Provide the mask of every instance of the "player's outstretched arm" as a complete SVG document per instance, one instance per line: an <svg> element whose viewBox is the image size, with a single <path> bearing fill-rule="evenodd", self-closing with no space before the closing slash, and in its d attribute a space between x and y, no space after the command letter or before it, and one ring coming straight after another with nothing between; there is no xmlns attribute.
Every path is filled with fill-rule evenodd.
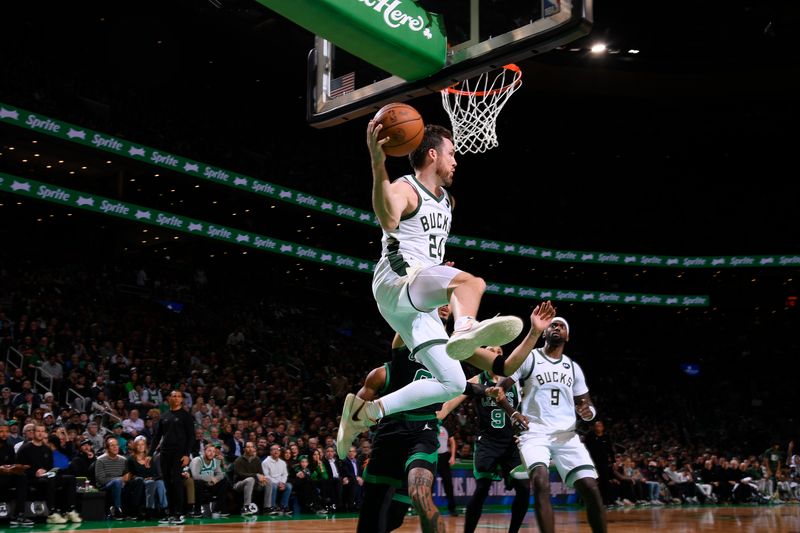
<svg viewBox="0 0 800 533"><path fill-rule="evenodd" d="M509 356L505 357L487 349L479 348L465 361L482 370L490 371L499 376L508 376L514 373L523 363L535 346L542 333L549 325L556 314L556 310L549 301L544 301L534 309L531 316L531 327L528 333L521 343L515 348Z"/></svg>
<svg viewBox="0 0 800 533"><path fill-rule="evenodd" d="M388 141L388 137L381 138L382 125L370 120L367 127L367 142L371 158L373 178L372 201L373 209L383 229L390 231L398 227L403 214L416 208L416 196L411 186L402 180L391 184L385 165L385 155L382 145Z"/></svg>
<svg viewBox="0 0 800 533"><path fill-rule="evenodd" d="M556 309L549 300L536 306L531 315L531 326L526 336L523 340L512 352L505 361L502 375L509 376L515 372L523 363L534 348L543 331L549 326L556 314Z"/></svg>
<svg viewBox="0 0 800 533"><path fill-rule="evenodd" d="M367 376L361 389L357 392L356 396L364 400L370 401L375 399L378 395L379 392L384 386L386 378L386 372L385 367L382 366L372 369Z"/></svg>

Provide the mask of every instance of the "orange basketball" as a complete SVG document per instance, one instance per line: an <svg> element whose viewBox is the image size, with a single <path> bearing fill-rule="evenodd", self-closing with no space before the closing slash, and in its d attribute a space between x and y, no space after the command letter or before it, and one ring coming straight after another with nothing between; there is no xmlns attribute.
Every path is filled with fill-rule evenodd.
<svg viewBox="0 0 800 533"><path fill-rule="evenodd" d="M381 139L389 136L390 140L383 145L384 152L389 156L400 157L408 155L420 144L424 133L424 123L419 113L410 105L403 103L390 103L380 109L372 120L383 125L380 135Z"/></svg>

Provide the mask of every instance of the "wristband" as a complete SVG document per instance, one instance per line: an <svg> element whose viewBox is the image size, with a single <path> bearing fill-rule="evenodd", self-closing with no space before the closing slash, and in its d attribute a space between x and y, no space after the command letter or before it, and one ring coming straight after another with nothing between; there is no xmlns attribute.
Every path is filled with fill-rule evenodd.
<svg viewBox="0 0 800 533"><path fill-rule="evenodd" d="M486 386L482 384L476 383L467 382L463 394L469 397L480 396L484 396L485 394Z"/></svg>
<svg viewBox="0 0 800 533"><path fill-rule="evenodd" d="M504 355L498 355L494 360L492 366L492 372L496 375L506 377L504 366L505 366L506 358Z"/></svg>
<svg viewBox="0 0 800 533"><path fill-rule="evenodd" d="M596 416L596 409L591 405L588 406L591 412L591 417L587 418L580 417L585 421L589 421L593 420Z"/></svg>

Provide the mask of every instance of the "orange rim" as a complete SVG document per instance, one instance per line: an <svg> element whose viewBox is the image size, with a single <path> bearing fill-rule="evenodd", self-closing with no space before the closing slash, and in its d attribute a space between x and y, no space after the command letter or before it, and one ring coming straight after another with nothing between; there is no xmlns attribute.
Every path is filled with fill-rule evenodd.
<svg viewBox="0 0 800 533"><path fill-rule="evenodd" d="M500 88L487 91L467 91L455 88L460 82L458 82L444 90L451 94L462 96L474 96L481 97L489 95L498 94L505 92L509 90L520 83L521 83L521 69L515 64L506 64L500 68L514 72L514 78L511 83Z"/></svg>

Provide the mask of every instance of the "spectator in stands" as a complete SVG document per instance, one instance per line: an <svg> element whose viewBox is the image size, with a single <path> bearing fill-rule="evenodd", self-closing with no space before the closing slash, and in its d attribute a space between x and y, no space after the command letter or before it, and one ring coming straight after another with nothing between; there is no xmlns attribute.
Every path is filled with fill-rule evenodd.
<svg viewBox="0 0 800 533"><path fill-rule="evenodd" d="M144 401L145 397L143 384L140 382L136 382L138 383L133 384L133 388L128 393L128 402L130 410L136 410L140 409L145 408Z"/></svg>
<svg viewBox="0 0 800 533"><path fill-rule="evenodd" d="M148 408L159 408L163 403L163 396L155 381L151 381L143 391L142 396L143 399L142 404Z"/></svg>
<svg viewBox="0 0 800 533"><path fill-rule="evenodd" d="M202 455L204 450L205 442L205 438L203 430L200 426L194 429L194 437L191 443L190 451L192 457L198 457Z"/></svg>
<svg viewBox="0 0 800 533"><path fill-rule="evenodd" d="M32 441L34 437L35 425L32 423L27 423L23 428L23 440L17 442L14 447L15 453L18 453L21 447L26 443Z"/></svg>
<svg viewBox="0 0 800 533"><path fill-rule="evenodd" d="M700 493L690 475L686 472L677 470L677 465L675 461L670 461L664 470L663 475L667 486L673 498L684 503L699 503L697 496Z"/></svg>
<svg viewBox="0 0 800 533"><path fill-rule="evenodd" d="M76 455L70 462L68 469L69 473L77 478L79 477L88 478L89 476L90 467L94 464L96 456L92 448L92 441L84 438L79 442L79 449Z"/></svg>
<svg viewBox="0 0 800 533"><path fill-rule="evenodd" d="M10 420L6 422L8 428L9 434L8 439L9 443L13 446L16 451L16 444L24 441L24 439L19 433L19 423L15 420Z"/></svg>
<svg viewBox="0 0 800 533"><path fill-rule="evenodd" d="M2 387L2 392L0 392L0 409L7 413L9 408L14 404L12 402L13 398L11 389L7 386Z"/></svg>
<svg viewBox="0 0 800 533"><path fill-rule="evenodd" d="M153 438L158 422L160 419L160 412L157 408L153 408L148 411L146 416L144 420L144 428L141 433L146 437L149 443L153 444Z"/></svg>
<svg viewBox="0 0 800 533"><path fill-rule="evenodd" d="M54 353L50 353L45 361L40 366L41 377L53 379L53 390L60 391L61 389L61 383L63 379L63 366Z"/></svg>
<svg viewBox="0 0 800 533"><path fill-rule="evenodd" d="M25 503L25 492L18 490L21 479L25 474L18 472L15 468L16 462L12 443L9 439L9 435L8 426L4 424L0 426L0 501L0 505L5 506L6 513L8 512L7 503L11 500L10 493L11 489L15 489L16 505L17 515L11 519L11 526L18 525L28 527L34 526L33 522L25 517L22 511Z"/></svg>
<svg viewBox="0 0 800 533"><path fill-rule="evenodd" d="M110 391L106 384L106 380L105 376L100 372L96 377L94 382L90 390L92 398L96 400L101 392L104 394L104 401L107 399ZM108 409L110 410L110 405Z"/></svg>
<svg viewBox="0 0 800 533"><path fill-rule="evenodd" d="M664 505L660 498L661 485L660 481L662 479L661 471L658 467L658 463L651 459L647 464L640 469L644 481L646 486L648 502L652 505Z"/></svg>
<svg viewBox="0 0 800 533"><path fill-rule="evenodd" d="M47 441L52 453L53 468L66 471L69 467L70 459L62 449L61 440L57 434L51 434L47 437Z"/></svg>
<svg viewBox="0 0 800 533"><path fill-rule="evenodd" d="M126 465L127 479L128 484L139 483L143 484L144 501L134 502L138 509L138 515L150 520L157 516L161 519L165 518L167 510L167 499L165 486L153 457L148 456L146 439L142 436L138 436L133 440ZM141 507L144 502L144 508Z"/></svg>
<svg viewBox="0 0 800 533"><path fill-rule="evenodd" d="M323 465L326 469L327 479L322 480L322 495L330 509L334 511L342 509L342 485L341 476L342 478L341 464L336 455L336 451L334 446L330 446L325 449L325 456L323 461Z"/></svg>
<svg viewBox="0 0 800 533"><path fill-rule="evenodd" d="M97 458L95 465L95 472L96 486L101 489L111 492L113 500L113 505L110 511L111 517L115 520L124 520L124 515L122 505L123 490L126 484L125 478L126 468L126 458L119 454L119 444L116 438L110 437L106 440L105 447L105 453ZM135 501L139 501L141 497L141 493L136 496Z"/></svg>
<svg viewBox="0 0 800 533"><path fill-rule="evenodd" d="M215 445L209 442L205 446L203 455L193 458L190 464L191 477L194 483L196 497L195 510L199 512L201 506L211 504L212 499L216 499L216 514L220 517L229 517L227 496L230 486L223 472L222 463L217 457L217 449Z"/></svg>
<svg viewBox="0 0 800 533"><path fill-rule="evenodd" d="M142 433L145 425L143 420L140 418L138 409L130 409L129 417L122 422L123 432L133 437L135 437Z"/></svg>
<svg viewBox="0 0 800 533"><path fill-rule="evenodd" d="M616 454L614 463L611 467L611 474L618 489L618 496L614 502L618 506L630 506L634 505L633 500L633 481L626 475L624 470L625 464L625 457L621 454Z"/></svg>
<svg viewBox="0 0 800 533"><path fill-rule="evenodd" d="M319 512L319 514L324 514L324 508L321 504L312 477L312 471L308 457L304 455L299 455L294 469L293 484L294 490L302 513L310 513Z"/></svg>
<svg viewBox="0 0 800 533"><path fill-rule="evenodd" d="M104 435L100 433L98 422L88 422L86 431L83 435L83 437L91 442L93 450L96 455L102 452L106 447Z"/></svg>
<svg viewBox="0 0 800 533"><path fill-rule="evenodd" d="M23 385L27 378L25 377L23 368L19 367L14 369L13 375L9 381L8 384L12 393L16 394L20 393L23 389Z"/></svg>
<svg viewBox="0 0 800 533"><path fill-rule="evenodd" d="M252 441L245 444L245 453L234 461L234 490L238 491L243 493L244 504L241 513L244 516L255 514L258 508L252 502L252 496L254 491L264 491L263 505L263 509L267 509L270 496L267 492L267 480L263 473L261 466L261 461L257 458L255 445Z"/></svg>
<svg viewBox="0 0 800 533"><path fill-rule="evenodd" d="M362 476L364 470L363 463L358 461L356 447L351 446L345 459L341 462L343 475L342 482L343 486L342 497L345 506L345 510L352 511L358 511L361 505L364 481Z"/></svg>
<svg viewBox="0 0 800 533"><path fill-rule="evenodd" d="M121 399L117 399L112 405L111 414L115 420L122 421L128 418L128 412L125 406L125 400Z"/></svg>
<svg viewBox="0 0 800 533"><path fill-rule="evenodd" d="M82 520L75 508L77 486L74 477L68 474L58 475L51 471L54 467L51 447L46 442L47 436L44 425L38 424L34 427L33 439L22 446L17 453L17 463L29 466L25 476L20 476L17 490L27 497L29 487L34 487L42 491L45 496L50 513L46 522L53 524L62 524L68 521L79 524ZM57 490L59 495L59 506L55 507Z"/></svg>
<svg viewBox="0 0 800 533"><path fill-rule="evenodd" d="M99 390L92 403L90 411L93 415L96 414L102 415L106 418L112 411L112 406L107 400L106 394L103 390Z"/></svg>
<svg viewBox="0 0 800 533"><path fill-rule="evenodd" d="M118 422L112 426L112 436L114 436L118 442L120 449L120 453L124 455L128 453L127 449L129 440L123 434L123 427L122 423Z"/></svg>
<svg viewBox="0 0 800 533"><path fill-rule="evenodd" d="M242 437L242 431L237 429L233 433L233 437L227 441L226 445L228 450L227 457L229 461L234 461L240 456L241 456L244 450L244 441Z"/></svg>
<svg viewBox="0 0 800 533"><path fill-rule="evenodd" d="M42 415L40 420L39 416L34 417L34 421L40 421L44 424L46 428L46 432L49 433L53 431L55 426L55 415L51 412L43 412L38 410L37 415Z"/></svg>
<svg viewBox="0 0 800 533"><path fill-rule="evenodd" d="M44 394L42 402L39 407L50 413L57 414L59 406L55 399L54 393L49 391Z"/></svg>
<svg viewBox="0 0 800 533"><path fill-rule="evenodd" d="M263 460L261 464L263 472L270 487L270 498L268 502L266 512L272 515L291 515L292 511L288 506L289 499L292 491L292 486L288 481L288 469L286 463L281 457L281 447L277 444L273 444L270 448L270 455ZM277 497L281 494L280 507L276 507Z"/></svg>

